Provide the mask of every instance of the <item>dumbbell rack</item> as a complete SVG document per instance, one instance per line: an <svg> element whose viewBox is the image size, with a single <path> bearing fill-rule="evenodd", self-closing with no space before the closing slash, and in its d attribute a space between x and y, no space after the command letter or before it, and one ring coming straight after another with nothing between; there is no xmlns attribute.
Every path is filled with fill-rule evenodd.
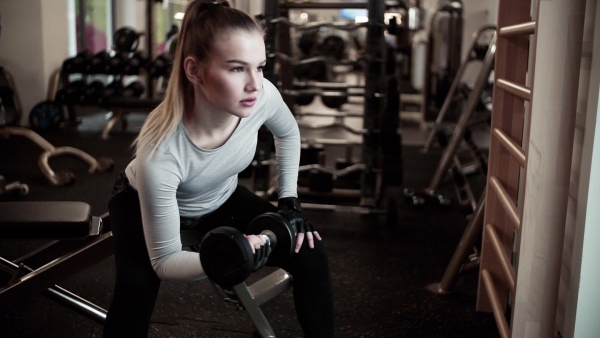
<svg viewBox="0 0 600 338"><path fill-rule="evenodd" d="M394 103L399 97L394 71L390 72L386 64L388 55L384 39L384 31L387 27L384 23L385 1L370 1L366 3L306 3L267 1L266 8L268 29L267 46L271 66L277 62L279 66L278 78L271 77L280 87L284 100L294 113L296 97L303 94L328 94L333 97L348 97L350 93L329 88L325 91L310 89L304 93L296 88L292 68L293 64L325 61L344 65L358 63L363 64L365 84L359 95L364 97L363 106L363 128L348 128L342 121L344 114L340 112L338 120L328 127L340 127L360 137L360 141L350 141L342 139L303 139L303 145L333 145L350 147L360 146L360 162L345 169L334 169L326 167L323 163L311 163L300 167L301 173L305 170L315 171L335 176L343 176L356 169L362 170L357 188L352 191L343 191L337 188L330 192L319 192L315 194L325 197L343 197L350 194L358 198L358 206L341 206L321 204L309 204L319 209L351 210L355 212L379 212L375 208L379 205L385 183L391 184L401 182L401 145L398 133L399 121L399 103ZM290 28L299 29L312 29L316 26L326 26L334 29L349 30L367 27L367 45L364 53L358 61L332 60L323 57L297 61L291 57ZM353 24L329 22L321 22L302 25L289 23L289 9L304 9L307 8L368 8L369 24ZM300 127L313 129L327 126L306 125L300 121Z"/></svg>
<svg viewBox="0 0 600 338"><path fill-rule="evenodd" d="M146 88L140 81L134 80L125 86L126 81L132 77L138 78L145 75L144 67L146 62L140 52L103 51L91 56L81 51L76 57L65 59L58 75L58 85L52 99L68 108L68 123L77 124L74 106L104 106L106 102L115 97L126 97L139 98L146 92ZM72 59L82 58L83 60L77 62Z"/></svg>
<svg viewBox="0 0 600 338"><path fill-rule="evenodd" d="M169 75L171 63L167 55L161 54L149 62L138 52L120 52L111 57L109 52L99 52L91 58L104 58L104 66L96 64L92 66L88 63L98 63L98 61L82 61L80 66L76 67L70 66L65 67L68 61L78 57L67 59L61 68L54 72L50 80L47 102L56 102L61 108L64 104L68 110L68 119L71 124L77 124L77 120L74 105L91 106L97 106L110 110L109 119L102 133L102 139L107 140L110 132L119 121L123 129L127 129L127 122L125 118L128 113L135 112L150 113L160 102L161 91L163 80ZM98 79L90 81L93 77L113 77L111 84L104 86ZM124 86L126 79L133 77L138 78L128 85ZM72 75L80 77L74 84L69 81ZM147 77L147 89L139 79ZM84 93L78 87L85 87ZM116 57L118 61L109 61ZM74 93L68 93L74 87Z"/></svg>

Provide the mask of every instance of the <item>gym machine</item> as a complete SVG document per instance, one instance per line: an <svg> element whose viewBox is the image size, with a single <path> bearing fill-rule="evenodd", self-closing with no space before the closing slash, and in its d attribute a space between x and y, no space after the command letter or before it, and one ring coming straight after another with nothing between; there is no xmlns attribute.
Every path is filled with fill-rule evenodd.
<svg viewBox="0 0 600 338"><path fill-rule="evenodd" d="M491 30L495 32L495 27L485 26L474 37L472 51L483 63L473 88L468 94L467 99L454 129L449 140L442 142L445 147L439 163L428 187L419 192L413 189L408 188L404 190L405 197L415 205L421 205L429 201L442 205L447 205L451 203L450 199L439 192L438 188L448 173L451 173L454 181L458 199L460 204L471 208L471 212L477 208L477 202L474 197L466 176L475 172L480 172L487 176L487 160L471 140L469 128L473 123L473 115L481 101L481 94L489 83L489 79L494 65L496 36L494 32L489 45L482 49L476 42L481 34ZM439 128L449 103L454 100L460 79L458 76L453 82L451 90L445 100L444 107L437 118L438 122L430 134L430 140L436 136L444 138L444 134L440 135ZM473 159L472 163L463 164L458 154L459 148L463 141L467 144L466 149ZM464 64L472 61L473 55L468 54L460 70L464 70ZM428 151L432 141L427 141L424 151Z"/></svg>
<svg viewBox="0 0 600 338"><path fill-rule="evenodd" d="M358 206L352 206L304 202L306 208L334 210L348 210L367 213L381 213L376 209L381 203L383 187L401 184L401 145L399 131L399 95L394 62L389 63L388 47L384 40L384 31L392 26L384 23L385 1L370 1L366 3L283 3L267 0L265 20L270 33L267 38L268 64L278 64L278 78L273 75L271 80L279 86L285 101L297 117L329 115L335 118L334 123L316 125L298 121L303 134L326 128L333 134L335 129L350 132L357 140L303 136L303 152L301 156L300 177L312 176L312 182L307 189L311 198L321 202L351 196L358 199ZM293 56L289 29L310 30L324 27L349 31L361 28L367 28L367 45L363 53L355 61L322 55L297 60ZM364 85L351 85L308 79L294 79L294 66L320 63L353 67L359 65L365 80ZM323 8L333 9L352 8L368 9L369 22L362 24L327 22L292 24L288 18L290 9L318 9ZM303 159L307 153L312 153L307 157L324 156L316 149L333 145L346 147L346 154L352 153L353 148L360 148L358 163L350 156L346 156L345 161L334 169L319 161L308 163ZM295 108L299 101L309 102L317 95L337 112L320 114L302 112ZM362 97L363 113L353 115L341 111L341 107L350 97ZM337 183L337 178L357 176L358 187L351 189L333 189L333 182ZM351 116L362 118L363 128L354 128L343 123L343 118ZM260 184L271 188L257 193L266 195L277 190L269 185ZM269 182L268 176L259 179ZM303 187L299 187L299 193L303 193Z"/></svg>
<svg viewBox="0 0 600 338"><path fill-rule="evenodd" d="M423 117L425 121L431 121L438 111L443 103L444 99L448 94L448 90L451 83L457 75L461 60L462 39L463 25L463 5L461 0L439 0L437 4L430 10L430 19L427 31L427 40L425 60L425 66L426 72L423 83L423 103L422 107ZM453 111L457 111L456 107L452 107Z"/></svg>

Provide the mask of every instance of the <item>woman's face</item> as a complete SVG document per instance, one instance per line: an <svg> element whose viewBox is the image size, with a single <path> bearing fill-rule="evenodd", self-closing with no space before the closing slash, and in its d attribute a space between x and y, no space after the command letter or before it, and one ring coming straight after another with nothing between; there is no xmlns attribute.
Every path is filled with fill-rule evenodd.
<svg viewBox="0 0 600 338"><path fill-rule="evenodd" d="M262 35L257 32L250 32L242 30L236 30L220 34L217 38L212 51L211 58L203 69L202 82L200 89L204 96L203 100L214 108L242 118L250 116L252 112L263 83L263 68L266 63L266 55L265 46Z"/></svg>

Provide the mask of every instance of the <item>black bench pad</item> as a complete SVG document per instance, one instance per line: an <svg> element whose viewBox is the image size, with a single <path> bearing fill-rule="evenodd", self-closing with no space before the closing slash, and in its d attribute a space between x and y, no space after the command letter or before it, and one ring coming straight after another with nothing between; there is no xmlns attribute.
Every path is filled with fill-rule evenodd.
<svg viewBox="0 0 600 338"><path fill-rule="evenodd" d="M81 238L86 237L89 233L92 218L90 205L84 202L72 201L46 201L42 202L0 202L0 238L7 239L48 239Z"/></svg>

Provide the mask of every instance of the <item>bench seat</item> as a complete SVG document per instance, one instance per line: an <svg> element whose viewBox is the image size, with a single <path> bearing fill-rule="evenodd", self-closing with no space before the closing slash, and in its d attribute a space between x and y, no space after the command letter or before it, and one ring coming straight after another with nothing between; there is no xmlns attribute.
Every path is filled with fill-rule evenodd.
<svg viewBox="0 0 600 338"><path fill-rule="evenodd" d="M84 202L70 201L49 201L45 202L0 202L0 238L5 239L56 239L83 238L100 231L100 229L93 229L93 225L90 205Z"/></svg>

